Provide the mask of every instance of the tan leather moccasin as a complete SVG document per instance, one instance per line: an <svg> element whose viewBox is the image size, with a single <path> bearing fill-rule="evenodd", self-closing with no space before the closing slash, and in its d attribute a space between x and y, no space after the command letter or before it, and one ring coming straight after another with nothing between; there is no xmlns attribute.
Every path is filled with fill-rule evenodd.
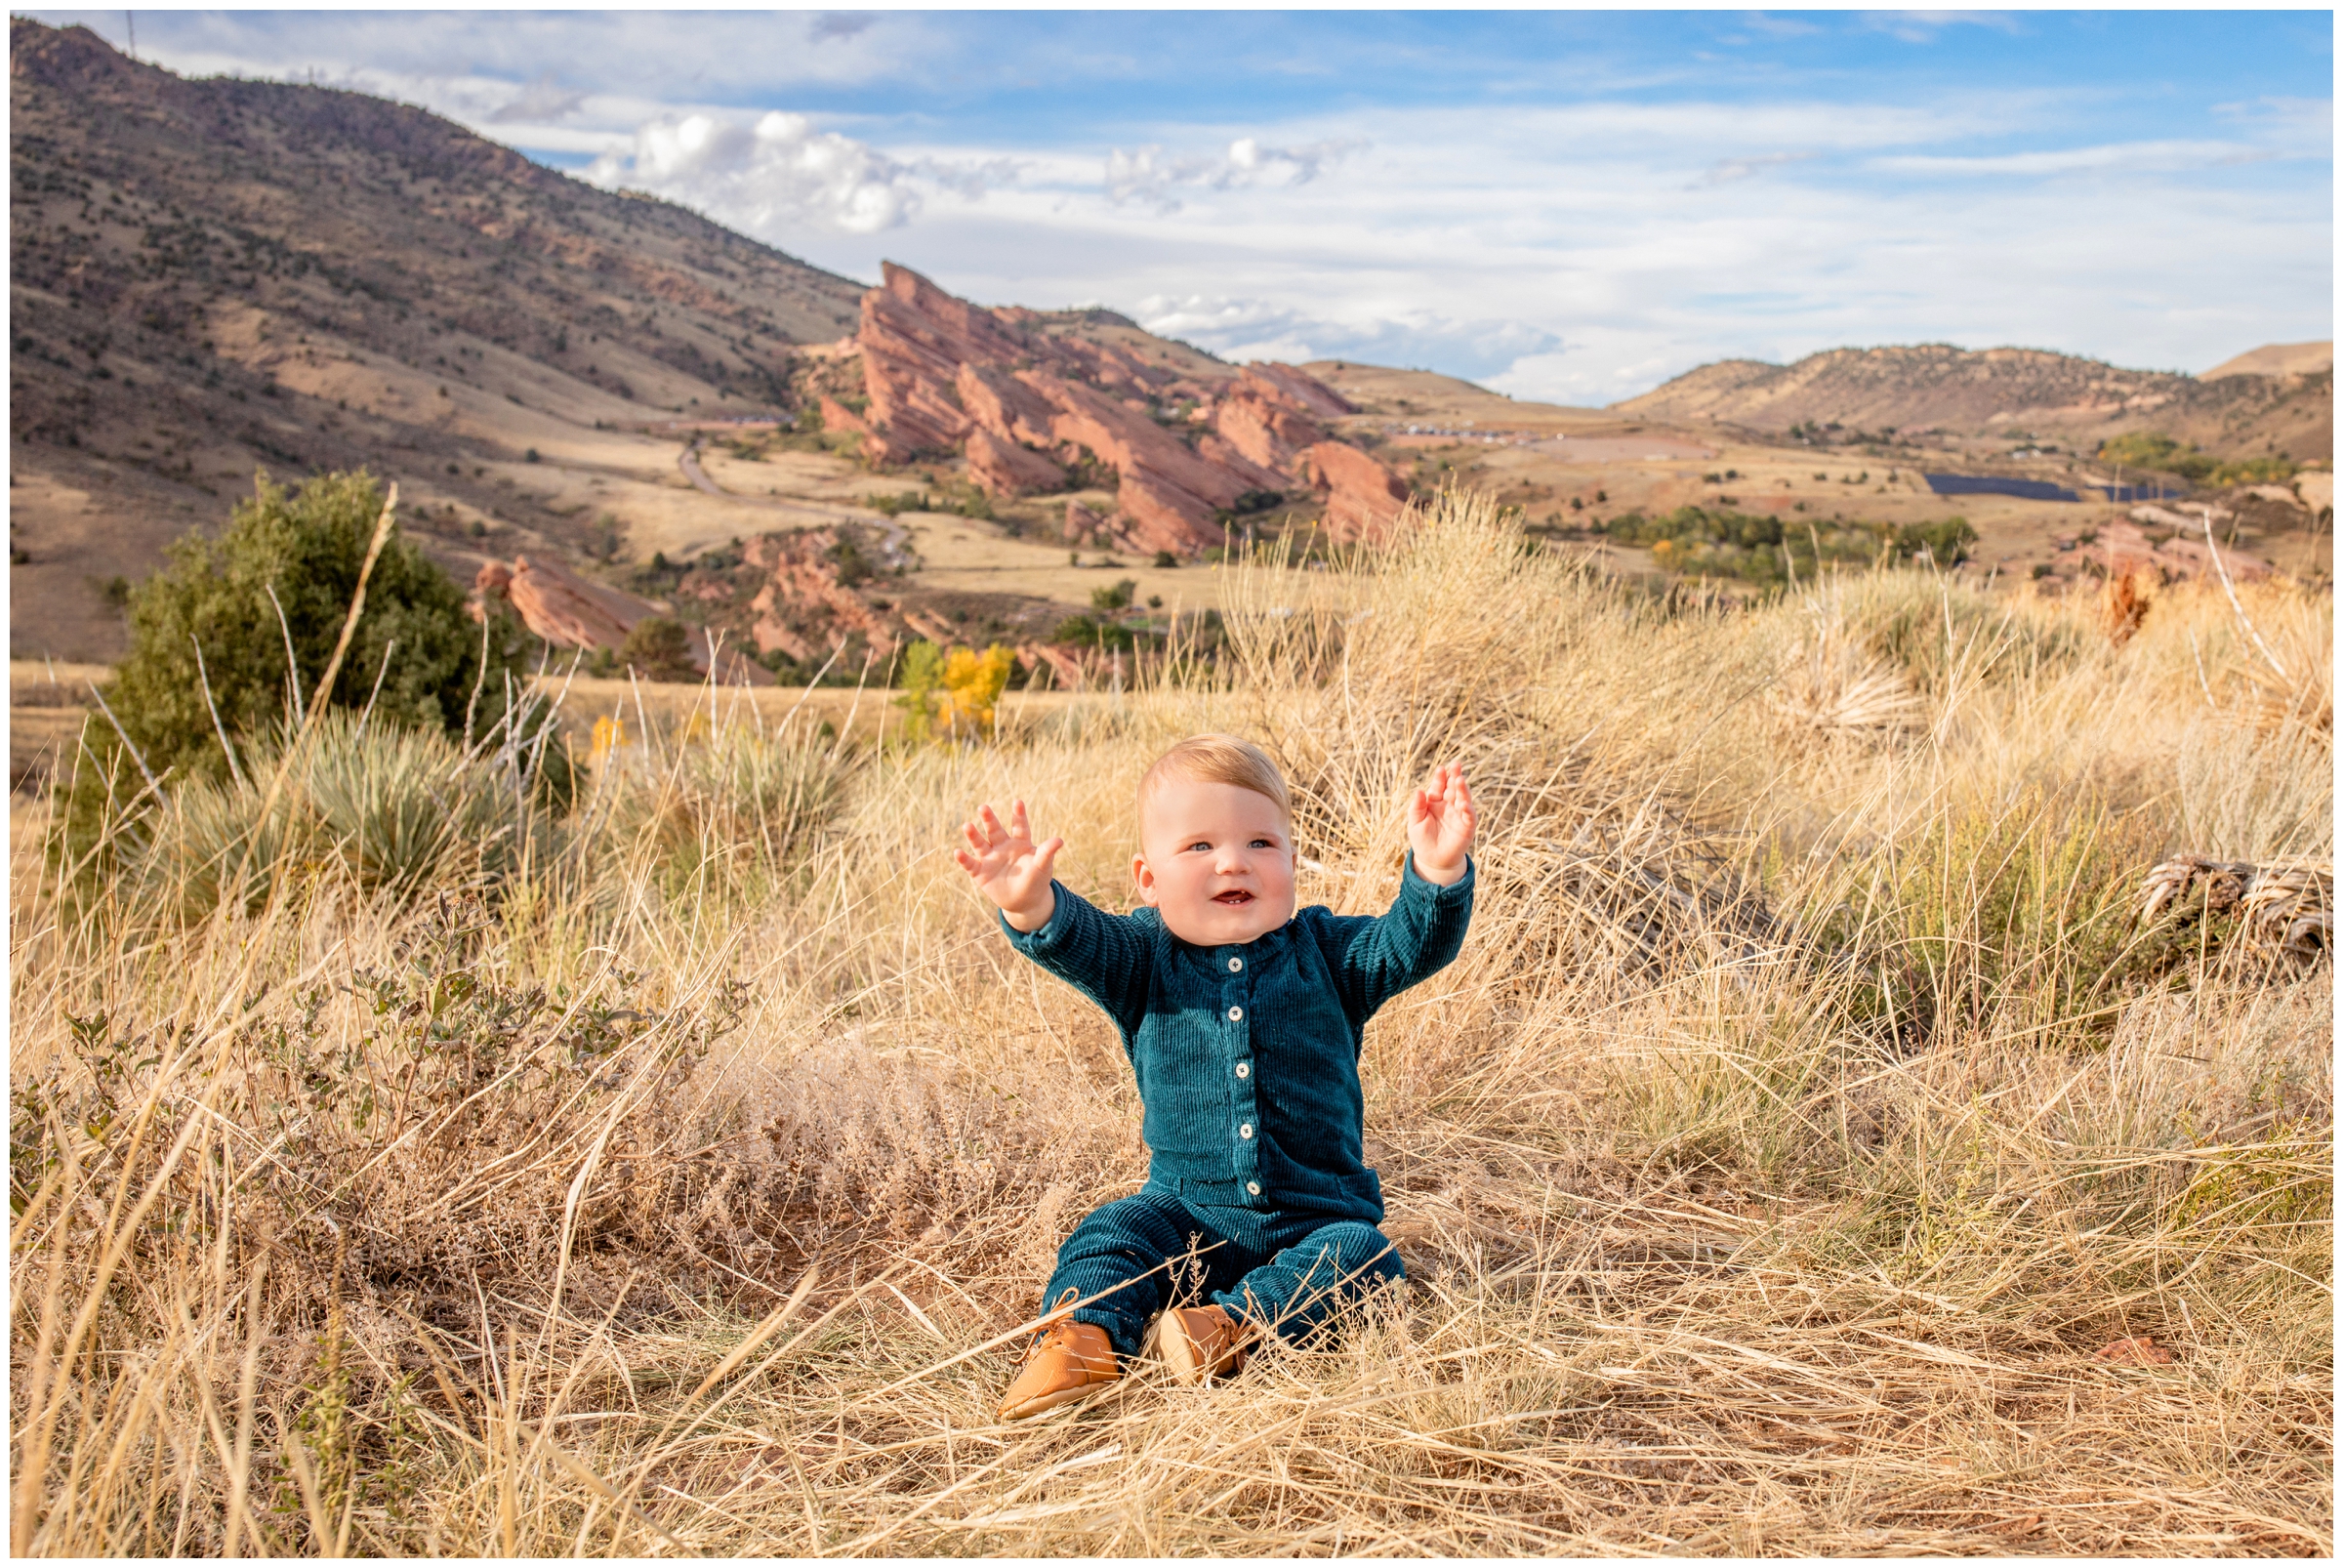
<svg viewBox="0 0 2343 1568"><path fill-rule="evenodd" d="M1005 1422L1027 1419L1086 1395L1122 1378L1120 1364L1104 1330L1092 1324L1061 1320L1041 1333L1027 1349L1021 1370L1005 1394L998 1413Z"/></svg>
<svg viewBox="0 0 2343 1568"><path fill-rule="evenodd" d="M1165 1310L1148 1329L1145 1351L1163 1361L1176 1382L1199 1383L1213 1377L1232 1375L1242 1368L1248 1348L1255 1336L1254 1330L1215 1304L1200 1307L1177 1307Z"/></svg>

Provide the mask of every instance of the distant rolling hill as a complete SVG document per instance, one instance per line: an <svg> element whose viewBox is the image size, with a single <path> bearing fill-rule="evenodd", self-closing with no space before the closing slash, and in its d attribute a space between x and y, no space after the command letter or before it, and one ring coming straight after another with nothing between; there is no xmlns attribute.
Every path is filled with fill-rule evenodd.
<svg viewBox="0 0 2343 1568"><path fill-rule="evenodd" d="M2285 345L2266 345L2234 357L2203 373L2199 379L2208 381L2241 375L2282 377L2331 371L2333 364L2333 342L2323 341Z"/></svg>
<svg viewBox="0 0 2343 1568"><path fill-rule="evenodd" d="M1701 367L1615 407L1616 412L1696 426L1714 422L1762 431L1785 431L1810 422L1870 430L1941 430L1961 434L2023 433L2096 439L2138 430L2167 434L2227 458L2278 454L2303 460L2332 456L2332 364L2297 351L2309 346L2258 350L2208 377L2122 369L2097 360L2027 349L1965 351L1945 345L1824 351L1787 365L1732 359Z"/></svg>
<svg viewBox="0 0 2343 1568"><path fill-rule="evenodd" d="M773 406L785 400L798 344L833 341L855 326L863 288L670 204L597 189L415 107L325 88L229 79L188 80L125 58L85 28L11 23L12 646L106 654L98 582L159 565L161 543L194 523L216 524L262 465L282 475L367 464L447 517L489 518L549 541L584 526L532 509L505 468L583 428Z"/></svg>

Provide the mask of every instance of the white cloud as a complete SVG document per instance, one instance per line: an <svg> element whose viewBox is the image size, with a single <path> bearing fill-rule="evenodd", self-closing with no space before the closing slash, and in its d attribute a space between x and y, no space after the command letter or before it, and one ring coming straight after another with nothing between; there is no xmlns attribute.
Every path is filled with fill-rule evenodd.
<svg viewBox="0 0 2343 1568"><path fill-rule="evenodd" d="M1178 187L1224 190L1273 184L1289 187L1307 184L1346 156L1371 144L1362 137L1336 138L1292 148L1265 144L1255 136L1236 138L1222 155L1184 158L1167 156L1160 145L1148 144L1131 153L1114 147L1106 159L1103 186L1110 202L1134 203L1165 213L1178 211L1182 204L1173 191Z"/></svg>
<svg viewBox="0 0 2343 1568"><path fill-rule="evenodd" d="M629 187L673 199L767 237L796 232L808 225L849 234L872 234L905 224L921 205L909 169L872 147L837 133L817 131L807 117L775 109L748 128L704 112L654 121L637 129L630 148L603 152L583 177L605 187Z"/></svg>
<svg viewBox="0 0 2343 1568"><path fill-rule="evenodd" d="M1791 38L1817 35L1826 31L1823 27L1813 22L1752 11L1740 19L1750 30L1777 38Z"/></svg>
<svg viewBox="0 0 2343 1568"><path fill-rule="evenodd" d="M2277 156L2273 151L2240 143L2201 141L2156 141L1977 156L1893 155L1869 160L1869 168L1890 174L2010 177L2047 177L2075 173L2121 170L2172 172L2240 164Z"/></svg>
<svg viewBox="0 0 2343 1568"><path fill-rule="evenodd" d="M1150 296L1130 308L1135 318L1150 331L1191 342L1233 361L1347 358L1405 366L1435 365L1449 373L1472 377L1501 372L1525 355L1557 351L1562 345L1556 334L1531 323L1507 319L1457 319L1433 310L1417 310L1386 319L1341 319L1264 300L1193 295L1182 298Z"/></svg>
<svg viewBox="0 0 2343 1568"><path fill-rule="evenodd" d="M547 70L525 89L486 117L494 124L551 125L573 115L584 103L584 92L563 89L557 82L554 72Z"/></svg>
<svg viewBox="0 0 2343 1568"><path fill-rule="evenodd" d="M1814 153L1778 153L1722 160L1711 166L1694 185L1692 188L1710 187L1735 183L1753 178L1767 170L1811 159Z"/></svg>
<svg viewBox="0 0 2343 1568"><path fill-rule="evenodd" d="M1954 26L1977 26L2019 36L2025 29L2019 19L2007 13L1976 11L1910 10L1867 13L1862 20L1868 28L1888 33L1902 41L1915 43L1931 43L1945 29Z"/></svg>
<svg viewBox="0 0 2343 1568"><path fill-rule="evenodd" d="M1120 190L1102 191L1076 158L1040 156L982 212L939 197L906 230L815 255L840 269L867 274L884 253L984 302L1047 305L1090 298L1234 359L1333 357L1432 367L1524 397L1603 405L1719 357L1788 360L1830 346L1949 341L1977 348L2026 344L2148 365L2211 363L2254 343L2323 336L2331 279L2329 204L2315 187L2286 199L2202 174L2262 141L2240 124L2237 138L2029 152L1992 178L2002 155L1943 160L1935 149L2035 144L2030 128L2069 121L2074 106L2048 94L1961 92L1896 103L1583 103L1490 114L1430 107L1263 124L1251 134L1281 148L1375 138L1332 178L1213 186L1227 159L1124 153ZM2164 232L2223 234L2223 245L2181 266L2173 247L2138 242L2140 214L2153 212Z"/></svg>

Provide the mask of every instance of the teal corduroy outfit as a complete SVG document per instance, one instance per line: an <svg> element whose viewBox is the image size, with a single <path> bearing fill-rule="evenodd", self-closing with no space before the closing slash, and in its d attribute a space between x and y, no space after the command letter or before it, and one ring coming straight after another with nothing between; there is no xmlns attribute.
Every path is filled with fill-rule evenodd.
<svg viewBox="0 0 2343 1568"><path fill-rule="evenodd" d="M1398 898L1382 917L1341 917L1316 905L1250 943L1201 947L1174 937L1152 907L1112 917L1054 883L1051 920L1028 934L1001 922L1013 947L1097 1003L1116 1024L1136 1075L1151 1161L1146 1187L1087 1217L1061 1248L1045 1304L1110 1293L1071 1316L1103 1327L1120 1354L1136 1354L1146 1319L1177 1300L1204 1300L1297 1340L1377 1280L1402 1277L1399 1255L1376 1228L1384 1215L1378 1179L1363 1161L1363 1098L1357 1067L1366 1022L1387 1000L1445 967L1459 953L1470 917L1475 870L1444 888L1418 876L1410 855Z"/></svg>

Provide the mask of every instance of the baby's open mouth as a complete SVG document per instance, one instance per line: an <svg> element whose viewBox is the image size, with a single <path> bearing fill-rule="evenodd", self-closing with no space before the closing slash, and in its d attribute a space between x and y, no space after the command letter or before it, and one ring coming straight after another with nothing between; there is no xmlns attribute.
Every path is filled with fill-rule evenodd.
<svg viewBox="0 0 2343 1568"><path fill-rule="evenodd" d="M1214 895L1212 901L1227 906L1235 907L1254 901L1254 895L1248 891L1237 889Z"/></svg>

